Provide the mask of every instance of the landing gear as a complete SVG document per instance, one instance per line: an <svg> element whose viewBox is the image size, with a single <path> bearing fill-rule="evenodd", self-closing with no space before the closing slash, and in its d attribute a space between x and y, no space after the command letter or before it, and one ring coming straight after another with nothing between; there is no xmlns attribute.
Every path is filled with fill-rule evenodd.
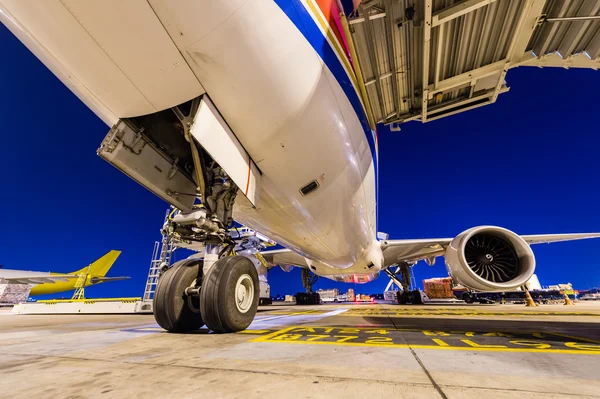
<svg viewBox="0 0 600 399"><path fill-rule="evenodd" d="M303 287L305 288L307 294L309 294L309 295L313 293L312 288L319 279L321 277L313 273L308 269L302 269L302 274L301 273Z"/></svg>
<svg viewBox="0 0 600 399"><path fill-rule="evenodd" d="M312 290L313 285L319 280L319 276L313 273L308 269L302 269L302 282L305 289L307 293L298 292L296 295L296 305L317 305L322 303L319 293L313 293Z"/></svg>
<svg viewBox="0 0 600 399"><path fill-rule="evenodd" d="M259 299L259 287L258 274L254 265L249 259L243 256L233 256L220 259L212 265L204 279L200 295L200 310L207 327L217 333L237 332L246 329L251 323L256 315Z"/></svg>
<svg viewBox="0 0 600 399"><path fill-rule="evenodd" d="M395 272L394 272L389 268L384 270L387 275L398 285L402 287L402 290L397 292L397 300L398 304L424 304L419 290L415 290L409 291L411 278L411 268L414 264L404 262L399 264Z"/></svg>
<svg viewBox="0 0 600 399"><path fill-rule="evenodd" d="M423 304L423 303L420 291L418 290L414 290L410 292L411 303L414 305L419 305Z"/></svg>
<svg viewBox="0 0 600 399"><path fill-rule="evenodd" d="M403 304L401 305L408 304L418 305L423 304L423 303L420 291L418 290L415 290L411 291L398 291L397 298L398 305L399 304Z"/></svg>
<svg viewBox="0 0 600 399"><path fill-rule="evenodd" d="M402 291L398 291L397 294L397 303L403 305L408 303L408 292Z"/></svg>
<svg viewBox="0 0 600 399"><path fill-rule="evenodd" d="M259 268L266 270L266 262L259 253L261 249L260 239L242 235L233 222L233 209L238 190L237 185L229 175L192 136L191 127L200 102L199 98L192 101L189 109L171 108L180 123L176 125L189 145L189 153L186 169L194 178L197 185L195 194L172 192L168 195L195 195L197 201L186 211L175 209L169 215L163 227L163 234L176 242L183 243L188 248L203 253L204 259L185 260L164 271L157 284L154 300L155 317L159 325L170 332L184 332L200 328L204 324L216 333L236 332L246 329L253 320L257 310L260 295Z"/></svg>
<svg viewBox="0 0 600 399"><path fill-rule="evenodd" d="M194 259L187 259L176 263L162 275L157 284L153 300L154 315L157 322L161 327L170 332L182 333L198 329L204 325L200 310L199 301L197 296L189 295L185 293L187 288L196 286L201 278L201 272L202 260Z"/></svg>
<svg viewBox="0 0 600 399"><path fill-rule="evenodd" d="M469 292L464 292L461 294L461 298L465 303L470 304L474 302L474 298L472 294Z"/></svg>
<svg viewBox="0 0 600 399"><path fill-rule="evenodd" d="M199 329L205 324L210 329L218 333L236 332L246 329L253 320L257 310L259 299L259 283L257 270L251 260L243 256L219 258L210 268L206 276L202 277L202 260L194 259L177 262L160 277L155 293L153 303L155 319L160 326L170 332L181 333Z"/></svg>

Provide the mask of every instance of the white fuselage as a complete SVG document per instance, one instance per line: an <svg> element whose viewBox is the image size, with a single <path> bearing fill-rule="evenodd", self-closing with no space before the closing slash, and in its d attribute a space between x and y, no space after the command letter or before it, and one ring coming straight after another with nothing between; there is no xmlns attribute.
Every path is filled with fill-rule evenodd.
<svg viewBox="0 0 600 399"><path fill-rule="evenodd" d="M262 173L261 188L256 208L240 195L233 210L235 219L306 257L315 272L322 275L358 275L374 277L381 268L382 256L376 237L377 139L367 122L343 43L325 8L335 6L335 1L298 0L220 1L110 0L100 2L0 0L0 19L83 101L110 126L122 118L154 113L207 93L221 114ZM318 181L319 188L304 197L299 189L312 181Z"/></svg>

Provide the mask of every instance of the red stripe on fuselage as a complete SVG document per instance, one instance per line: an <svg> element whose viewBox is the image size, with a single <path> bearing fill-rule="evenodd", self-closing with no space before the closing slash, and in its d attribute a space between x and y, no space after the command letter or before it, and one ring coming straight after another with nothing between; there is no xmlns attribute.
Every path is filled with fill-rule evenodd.
<svg viewBox="0 0 600 399"><path fill-rule="evenodd" d="M336 0L314 0L320 9L334 34L343 48L346 56L350 61L351 59L348 47L339 16L341 12L339 8Z"/></svg>

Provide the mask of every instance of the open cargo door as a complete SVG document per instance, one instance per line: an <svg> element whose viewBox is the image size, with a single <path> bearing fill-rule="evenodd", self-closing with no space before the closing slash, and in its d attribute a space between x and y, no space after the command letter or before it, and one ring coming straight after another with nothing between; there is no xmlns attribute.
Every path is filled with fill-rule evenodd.
<svg viewBox="0 0 600 399"><path fill-rule="evenodd" d="M260 173L256 165L208 97L202 96L180 105L154 114L120 120L108 133L97 152L100 156L139 183L169 203L184 211L190 211L196 197L195 167L192 154L192 147L185 137L196 142L195 151L200 145L207 160L202 168L210 167L211 161L215 161L231 178L243 195L255 206L258 198Z"/></svg>

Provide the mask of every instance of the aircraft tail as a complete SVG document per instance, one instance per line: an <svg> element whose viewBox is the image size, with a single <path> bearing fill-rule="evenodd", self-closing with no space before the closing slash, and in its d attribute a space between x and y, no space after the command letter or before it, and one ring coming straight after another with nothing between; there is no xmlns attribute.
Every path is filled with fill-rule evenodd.
<svg viewBox="0 0 600 399"><path fill-rule="evenodd" d="M74 274L87 273L93 276L105 276L120 255L122 251L112 250L91 264L88 271L88 266L78 270L69 274Z"/></svg>

